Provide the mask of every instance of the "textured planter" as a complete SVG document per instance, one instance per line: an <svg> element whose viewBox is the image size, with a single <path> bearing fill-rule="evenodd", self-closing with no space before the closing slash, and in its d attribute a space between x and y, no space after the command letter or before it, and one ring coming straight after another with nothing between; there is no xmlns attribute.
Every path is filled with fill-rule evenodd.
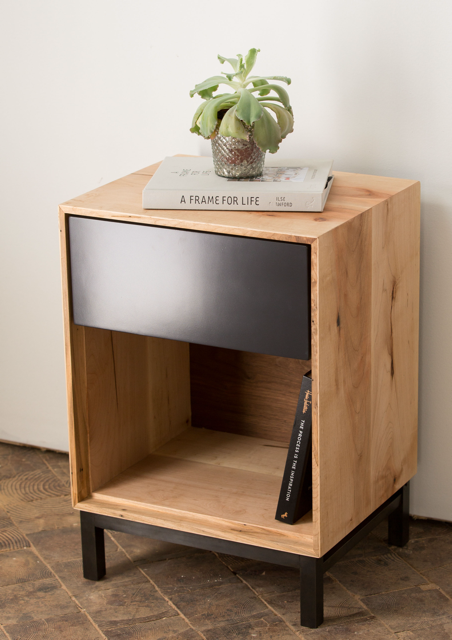
<svg viewBox="0 0 452 640"><path fill-rule="evenodd" d="M252 130L250 130L249 140L245 140L228 136L229 137L222 136L217 133L211 140L214 169L216 174L222 177L231 178L249 178L262 175L265 161L265 153L257 146L252 135Z"/></svg>

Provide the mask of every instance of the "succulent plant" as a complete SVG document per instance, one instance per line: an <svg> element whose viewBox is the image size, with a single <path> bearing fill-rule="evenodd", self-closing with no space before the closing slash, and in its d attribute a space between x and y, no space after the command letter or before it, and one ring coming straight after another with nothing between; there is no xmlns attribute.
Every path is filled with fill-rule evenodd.
<svg viewBox="0 0 452 640"><path fill-rule="evenodd" d="M208 139L213 137L218 133L223 136L230 136L246 140L252 135L256 143L264 153L267 149L272 154L278 150L280 142L293 130L293 115L287 91L274 80L290 84L290 78L279 76L249 76L255 64L259 49L252 48L244 57L240 54L235 58L228 58L218 55L220 63L230 63L233 72L211 77L196 86L190 93L191 98L197 93L204 100L194 114L191 131ZM229 85L235 92L215 94L220 84Z"/></svg>

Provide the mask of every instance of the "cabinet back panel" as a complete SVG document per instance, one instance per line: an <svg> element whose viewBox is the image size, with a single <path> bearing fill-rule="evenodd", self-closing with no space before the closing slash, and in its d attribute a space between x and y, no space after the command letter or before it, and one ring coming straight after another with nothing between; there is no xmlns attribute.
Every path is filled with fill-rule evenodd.
<svg viewBox="0 0 452 640"><path fill-rule="evenodd" d="M288 444L292 430L303 374L310 370L311 362L307 361L206 346L190 344L191 405L193 426L272 440Z"/></svg>

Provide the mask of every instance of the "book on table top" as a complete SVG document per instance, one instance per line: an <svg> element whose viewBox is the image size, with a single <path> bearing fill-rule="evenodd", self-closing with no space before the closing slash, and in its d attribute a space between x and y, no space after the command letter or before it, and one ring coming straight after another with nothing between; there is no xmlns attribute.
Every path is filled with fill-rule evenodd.
<svg viewBox="0 0 452 640"><path fill-rule="evenodd" d="M275 518L288 524L293 524L312 509L312 380L308 373L303 379L298 401L292 433L283 476L279 499Z"/></svg>
<svg viewBox="0 0 452 640"><path fill-rule="evenodd" d="M326 161L275 159L271 158L267 159L262 176L256 178L232 179L217 176L214 171L212 157L166 157L143 191L143 209L189 209L196 210L303 211L322 212L334 179L331 173L333 161Z"/></svg>

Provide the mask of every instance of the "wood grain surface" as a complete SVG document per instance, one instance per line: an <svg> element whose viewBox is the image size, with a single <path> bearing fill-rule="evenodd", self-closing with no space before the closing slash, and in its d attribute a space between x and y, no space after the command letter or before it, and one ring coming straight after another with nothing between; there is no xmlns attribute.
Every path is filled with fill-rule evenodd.
<svg viewBox="0 0 452 640"><path fill-rule="evenodd" d="M311 362L307 361L192 344L190 350L191 400L193 426L267 439L285 443L289 442L303 375L311 369Z"/></svg>
<svg viewBox="0 0 452 640"><path fill-rule="evenodd" d="M417 461L418 373L419 351L419 289L420 201L419 184L416 187L402 192L375 208L373 214L372 257L372 379L372 437L373 489L372 504L379 505L384 497L393 493L406 483L416 473Z"/></svg>
<svg viewBox="0 0 452 640"><path fill-rule="evenodd" d="M319 519L320 555L326 552L413 476L416 470L419 275L419 185L414 184L358 217L319 239L317 277L318 288L317 313L318 330L317 351L313 350L313 372L318 371L318 407L314 427L313 450L317 466L319 495L314 505Z"/></svg>
<svg viewBox="0 0 452 640"><path fill-rule="evenodd" d="M109 514L118 517L128 517L126 512L138 510L142 515L139 521L239 542L246 542L268 548L305 552L309 555L314 555L313 544L312 515L308 514L295 525L289 526L275 520L275 511L282 479L267 473L264 467L258 472L183 459L153 454L129 468L92 494L92 499L109 504ZM89 511L90 499L80 503L77 508Z"/></svg>
<svg viewBox="0 0 452 640"><path fill-rule="evenodd" d="M62 293L65 351L67 404L68 412L70 466L72 500L74 505L89 495L91 489L88 438L88 427L86 394L87 388L85 350L85 328L75 326L72 320L71 303L71 281L70 262L68 250L67 218L60 206L59 215L60 249L62 276Z"/></svg>
<svg viewBox="0 0 452 640"><path fill-rule="evenodd" d="M276 443L272 440L220 432L207 429L191 427L155 451L155 455L159 455L201 463L244 470L259 473L264 469L266 475L274 476L281 482L288 450L288 445Z"/></svg>
<svg viewBox="0 0 452 640"><path fill-rule="evenodd" d="M282 212L269 212L158 210L142 210L142 191L160 163L156 164L131 174L64 203L60 206L66 214L72 214L187 229L192 229L212 232L310 244L317 238L341 225L410 185L413 181L340 172L334 172L335 179L323 213L280 211Z"/></svg>
<svg viewBox="0 0 452 640"><path fill-rule="evenodd" d="M367 516L371 510L370 460L371 360L371 212L356 218L319 240L318 261L318 297L319 319L318 344L318 434L316 439L319 480L319 521L321 541L320 549L322 555Z"/></svg>
<svg viewBox="0 0 452 640"><path fill-rule="evenodd" d="M87 360L87 383L89 426L89 444L91 471L91 488L94 490L154 450L186 428L190 420L189 391L188 344L184 343L99 329L87 328L86 356Z"/></svg>

